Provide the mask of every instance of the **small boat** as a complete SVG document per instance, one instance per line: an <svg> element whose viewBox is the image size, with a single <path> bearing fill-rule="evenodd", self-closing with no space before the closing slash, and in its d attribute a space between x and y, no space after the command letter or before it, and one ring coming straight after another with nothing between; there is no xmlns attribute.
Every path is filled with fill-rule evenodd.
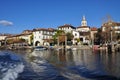
<svg viewBox="0 0 120 80"><path fill-rule="evenodd" d="M33 49L36 51L47 50L47 48L42 46L38 46Z"/></svg>
<svg viewBox="0 0 120 80"><path fill-rule="evenodd" d="M77 50L77 48L72 48L72 50Z"/></svg>

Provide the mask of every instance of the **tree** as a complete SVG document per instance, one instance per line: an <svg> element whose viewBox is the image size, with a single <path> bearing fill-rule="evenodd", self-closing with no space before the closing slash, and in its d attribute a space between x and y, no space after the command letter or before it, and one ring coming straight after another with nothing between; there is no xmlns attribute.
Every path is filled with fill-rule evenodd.
<svg viewBox="0 0 120 80"><path fill-rule="evenodd" d="M104 40L102 36L103 36L103 34L101 28L99 28L97 33L95 35L94 44L99 44L103 42L104 42Z"/></svg>
<svg viewBox="0 0 120 80"><path fill-rule="evenodd" d="M56 35L53 35L54 44L57 44L57 40L59 37L59 41L62 42L63 40L63 36L60 36L65 33L63 30L57 30L55 34Z"/></svg>
<svg viewBox="0 0 120 80"><path fill-rule="evenodd" d="M117 39L117 41L120 40L120 33L116 33Z"/></svg>
<svg viewBox="0 0 120 80"><path fill-rule="evenodd" d="M30 37L30 42L32 46L33 44L33 38L34 36L33 33Z"/></svg>
<svg viewBox="0 0 120 80"><path fill-rule="evenodd" d="M67 40L67 41L71 41L73 38L74 37L72 33L68 32L67 34L66 32Z"/></svg>

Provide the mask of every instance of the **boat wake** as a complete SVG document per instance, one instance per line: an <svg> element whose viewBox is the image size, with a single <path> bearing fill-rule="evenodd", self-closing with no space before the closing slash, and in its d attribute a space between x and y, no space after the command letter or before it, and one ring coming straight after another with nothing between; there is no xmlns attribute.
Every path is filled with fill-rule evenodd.
<svg viewBox="0 0 120 80"><path fill-rule="evenodd" d="M7 51L3 52L0 52L0 80L16 80L19 74L19 73L23 72L24 68L24 66L21 60L21 58L14 54L10 52L5 52Z"/></svg>

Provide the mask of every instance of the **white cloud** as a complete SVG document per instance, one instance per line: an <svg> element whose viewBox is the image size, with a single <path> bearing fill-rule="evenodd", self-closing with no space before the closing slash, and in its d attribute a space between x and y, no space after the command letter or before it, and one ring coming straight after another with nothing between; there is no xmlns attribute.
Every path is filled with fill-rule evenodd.
<svg viewBox="0 0 120 80"><path fill-rule="evenodd" d="M7 26L12 26L13 24L14 23L6 20L0 20L0 25Z"/></svg>

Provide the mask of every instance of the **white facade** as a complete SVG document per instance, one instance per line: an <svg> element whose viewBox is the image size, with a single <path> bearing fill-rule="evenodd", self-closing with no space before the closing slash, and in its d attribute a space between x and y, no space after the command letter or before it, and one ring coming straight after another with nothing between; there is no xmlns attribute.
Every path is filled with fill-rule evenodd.
<svg viewBox="0 0 120 80"><path fill-rule="evenodd" d="M90 31L90 27L88 25L87 27L87 22L85 18L85 17L84 15L81 22L81 26L76 28L76 31L82 32L86 32Z"/></svg>
<svg viewBox="0 0 120 80"><path fill-rule="evenodd" d="M54 33L53 29L52 31L48 29L39 29L34 31L33 32L33 37L34 35L33 40L33 45L36 46L45 45L49 45L49 42L45 42L45 40L49 39L47 40L52 39L52 37Z"/></svg>
<svg viewBox="0 0 120 80"><path fill-rule="evenodd" d="M6 40L4 39L8 36L0 35L0 36L0 40Z"/></svg>
<svg viewBox="0 0 120 80"><path fill-rule="evenodd" d="M90 31L90 28L86 26L82 27L79 27L75 30L81 32L86 32Z"/></svg>
<svg viewBox="0 0 120 80"><path fill-rule="evenodd" d="M75 31L72 31L73 37L74 35L73 41L72 39L73 44L76 44L77 42L77 40L75 40L80 38L80 36L79 32Z"/></svg>
<svg viewBox="0 0 120 80"><path fill-rule="evenodd" d="M58 28L58 30L62 30L66 32L64 33L71 32L74 30L70 27L65 27L61 28Z"/></svg>
<svg viewBox="0 0 120 80"><path fill-rule="evenodd" d="M1 47L3 42L7 36L5 35L0 35L0 45Z"/></svg>
<svg viewBox="0 0 120 80"><path fill-rule="evenodd" d="M57 30L61 30L65 31L65 33L71 32L70 33L74 30L75 30L75 27L72 26L68 24L66 24L57 28L59 29Z"/></svg>
<svg viewBox="0 0 120 80"><path fill-rule="evenodd" d="M87 22L85 18L85 17L84 15L81 22L81 26L77 27L76 30L77 31L79 32L80 37L80 41L83 43L88 43L89 45L90 41L89 39L90 33L90 28L91 27L87 26Z"/></svg>
<svg viewBox="0 0 120 80"><path fill-rule="evenodd" d="M34 31L33 33L34 37L33 38L33 43L35 47L35 44L36 42L40 42L36 45L37 46L43 45L43 41L44 43L43 38L42 31Z"/></svg>

